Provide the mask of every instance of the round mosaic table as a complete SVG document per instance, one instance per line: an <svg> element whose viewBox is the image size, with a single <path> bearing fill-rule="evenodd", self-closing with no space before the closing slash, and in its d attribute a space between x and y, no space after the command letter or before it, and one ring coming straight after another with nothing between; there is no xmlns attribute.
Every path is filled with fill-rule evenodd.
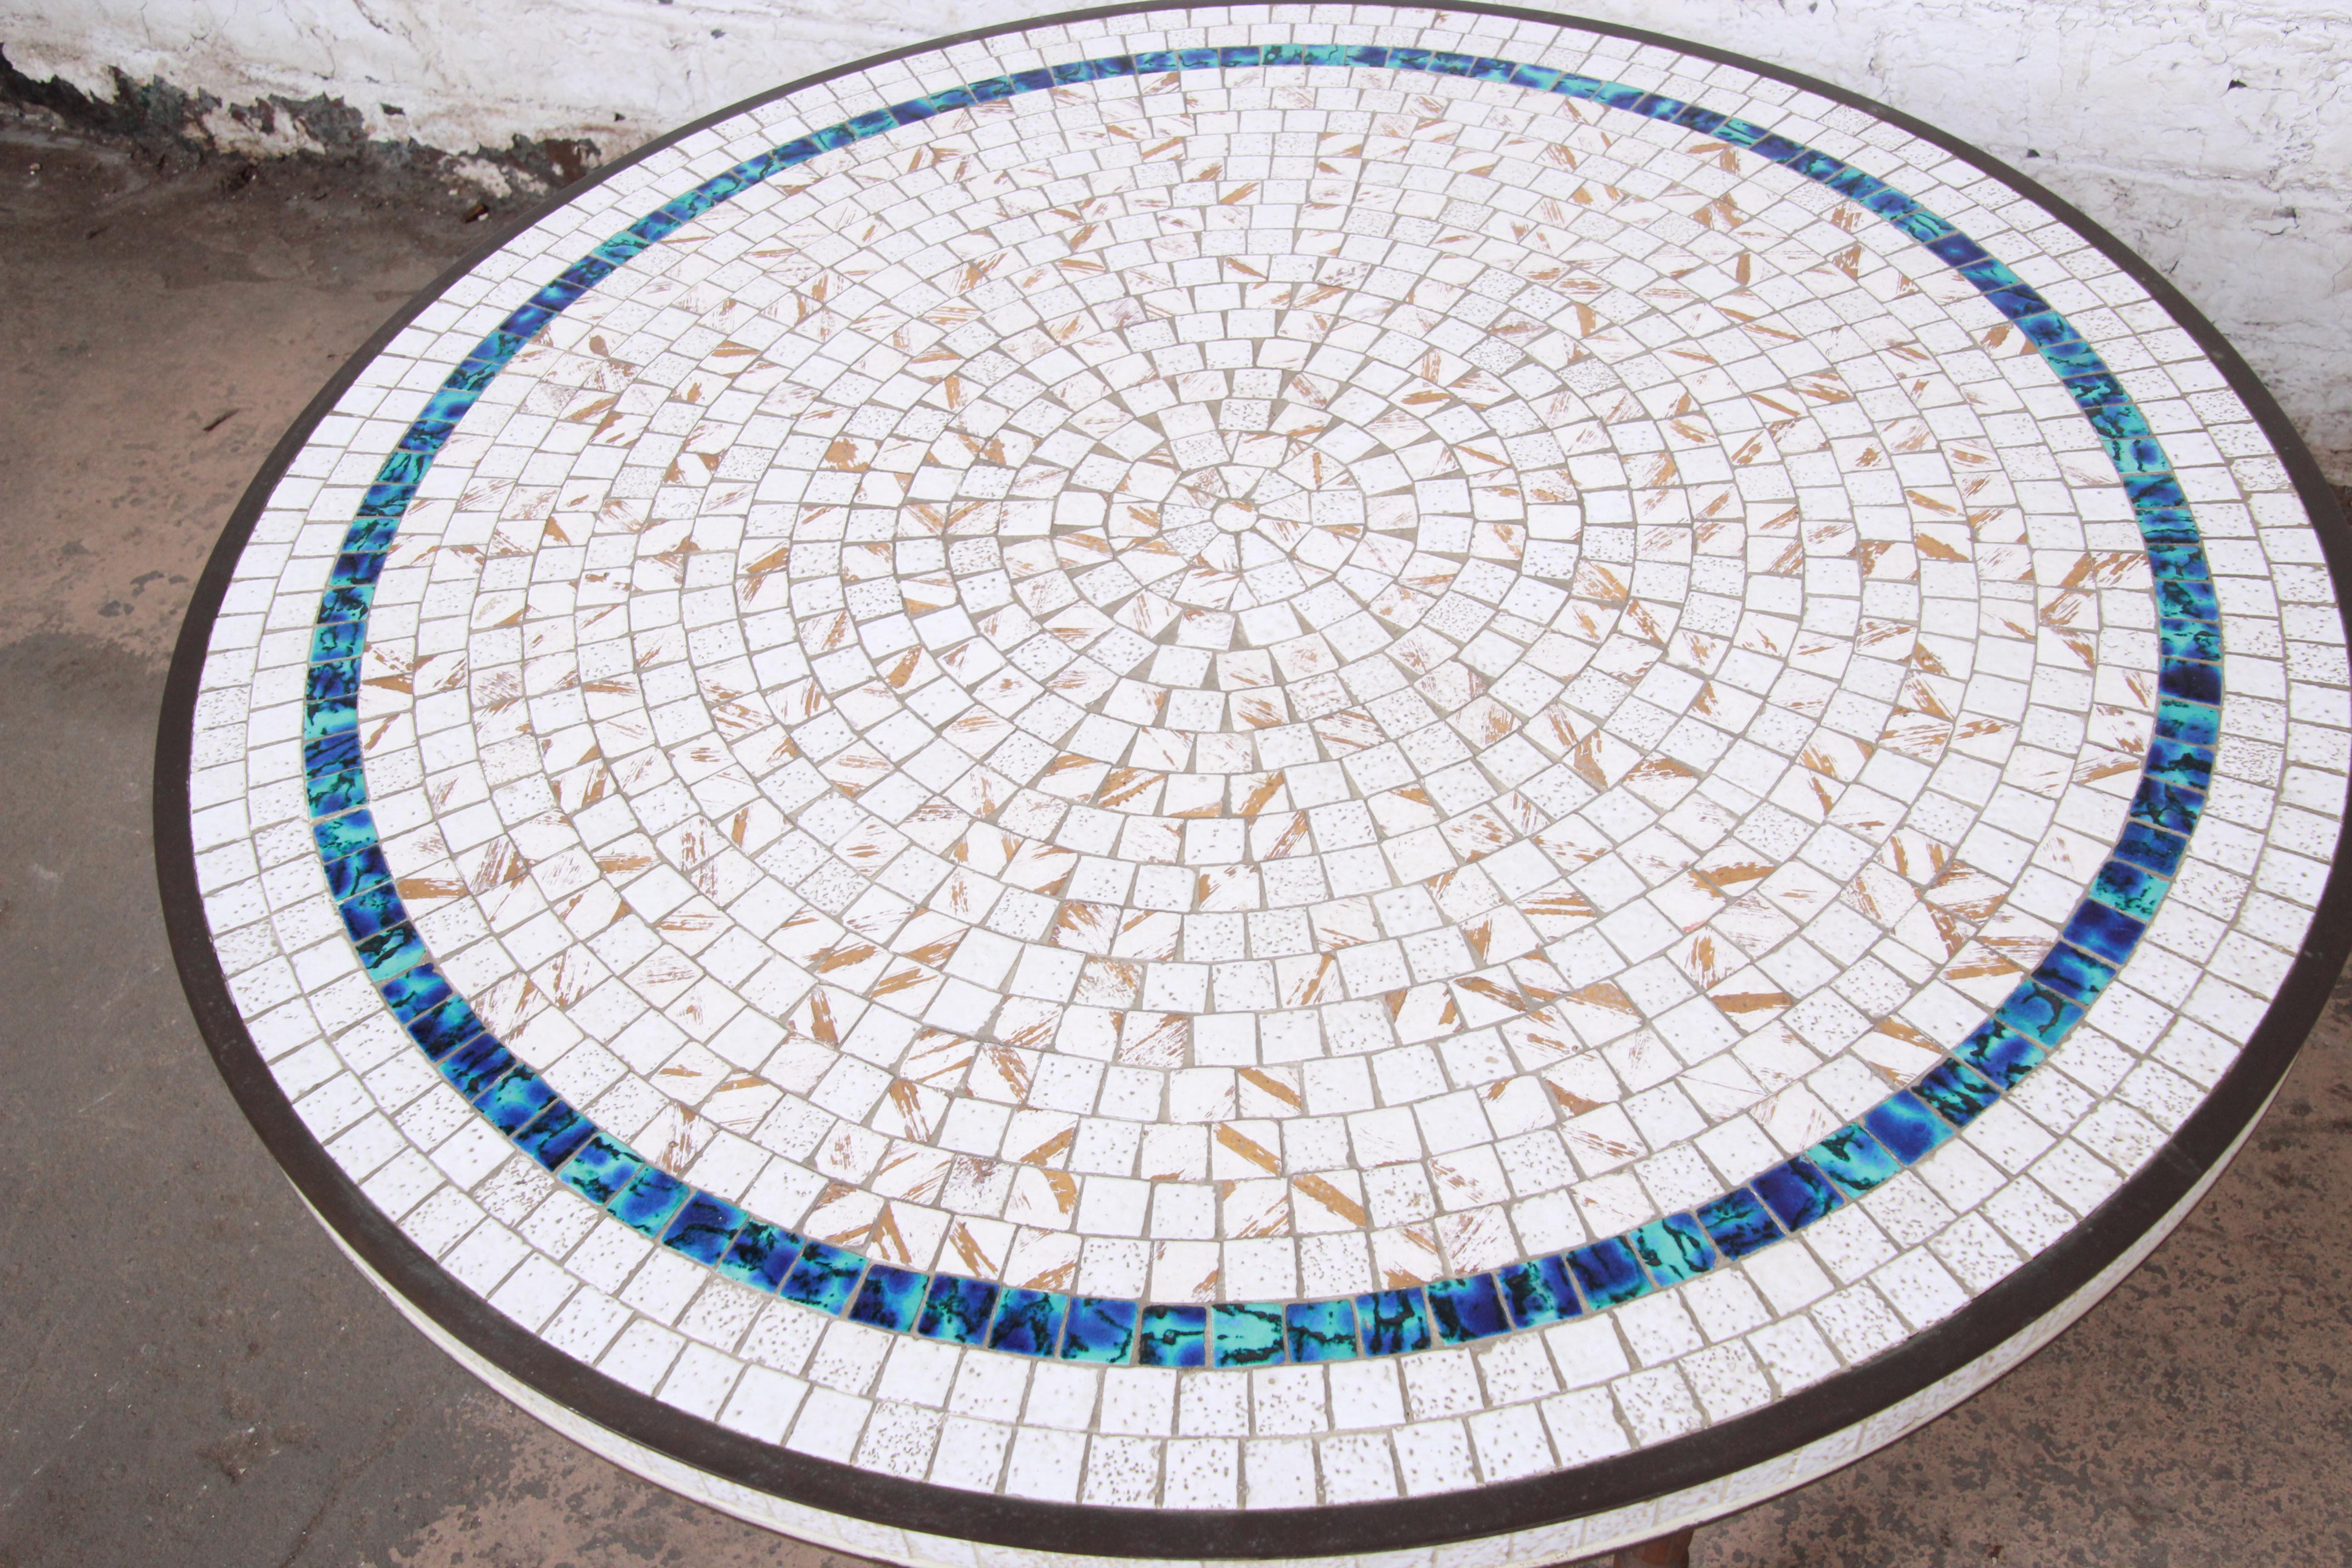
<svg viewBox="0 0 2352 1568"><path fill-rule="evenodd" d="M270 458L205 574L173 672L157 788L161 873L190 997L243 1108L334 1237L425 1332L527 1408L637 1472L777 1530L907 1564L1254 1558L1536 1564L1658 1536L1820 1476L1952 1407L2079 1316L2183 1215L2260 1113L2343 959L2347 702L2339 522L2312 462L2234 354L2152 270L2021 175L1902 116L1764 66L1652 37L1516 12L1293 5L1097 12L995 30L837 70L716 116L595 176L447 275L349 364Z"/></svg>

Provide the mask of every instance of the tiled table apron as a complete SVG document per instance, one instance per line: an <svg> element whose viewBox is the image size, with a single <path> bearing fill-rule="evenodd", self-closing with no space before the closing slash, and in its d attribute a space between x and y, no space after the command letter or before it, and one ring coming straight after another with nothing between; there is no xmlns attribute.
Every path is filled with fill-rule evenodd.
<svg viewBox="0 0 2352 1568"><path fill-rule="evenodd" d="M577 189L444 280L350 367L276 455L225 541L183 642L159 770L159 857L190 994L238 1096L331 1233L438 1342L541 1417L661 1483L793 1534L908 1564L1096 1558L1551 1563L1718 1515L1823 1473L1949 1409L2085 1310L2186 1212L2261 1110L2343 952L2327 904L2348 762L2345 640L2310 462L2227 349L2143 268L2011 174L1827 89L1668 41L1510 13L1284 5L1077 15L868 61L719 116Z"/></svg>

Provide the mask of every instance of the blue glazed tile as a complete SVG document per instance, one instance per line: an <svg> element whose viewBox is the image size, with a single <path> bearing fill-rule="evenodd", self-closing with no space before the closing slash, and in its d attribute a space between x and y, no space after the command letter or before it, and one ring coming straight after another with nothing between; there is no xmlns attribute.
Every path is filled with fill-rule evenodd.
<svg viewBox="0 0 2352 1568"><path fill-rule="evenodd" d="M385 556L380 552L347 552L337 556L329 579L330 587L367 586L374 584L380 577Z"/></svg>
<svg viewBox="0 0 2352 1568"><path fill-rule="evenodd" d="M335 701L306 701L303 706L303 738L306 743L320 741L342 732L357 733L357 712L355 704Z"/></svg>
<svg viewBox="0 0 2352 1568"><path fill-rule="evenodd" d="M1633 1248L1622 1238L1610 1238L1569 1251L1566 1258L1585 1300L1597 1310L1616 1306L1647 1293L1652 1287Z"/></svg>
<svg viewBox="0 0 2352 1568"><path fill-rule="evenodd" d="M518 1064L476 1101L478 1108L499 1131L511 1135L537 1119L556 1098L553 1089L531 1068Z"/></svg>
<svg viewBox="0 0 2352 1568"><path fill-rule="evenodd" d="M2187 839L2178 832L2164 830L2140 821L2126 822L2114 851L2115 858L2147 869L2168 879L2176 875L2186 848Z"/></svg>
<svg viewBox="0 0 2352 1568"><path fill-rule="evenodd" d="M1671 1214L1627 1233L1626 1239L1654 1279L1662 1286L1680 1283L1713 1268L1715 1251L1702 1226L1692 1214Z"/></svg>
<svg viewBox="0 0 2352 1568"><path fill-rule="evenodd" d="M2156 594L2159 616L2216 621L2220 619L2218 596L2209 582L2158 577L2153 584Z"/></svg>
<svg viewBox="0 0 2352 1568"><path fill-rule="evenodd" d="M404 924L374 932L352 944L370 979L380 984L426 962L431 954L414 927Z"/></svg>
<svg viewBox="0 0 2352 1568"><path fill-rule="evenodd" d="M1843 161L1817 149L1801 148L1784 161L1787 166L1794 172L1819 182L1826 183L1833 176L1844 171L1847 166Z"/></svg>
<svg viewBox="0 0 2352 1568"><path fill-rule="evenodd" d="M1876 215L1894 223L1916 238L1937 237L1935 234L1921 234L1911 225L1921 210L1912 197L1892 187L1883 187L1869 197L1865 205Z"/></svg>
<svg viewBox="0 0 2352 1568"><path fill-rule="evenodd" d="M306 777L306 794L309 809L313 817L331 816L365 805L368 799L362 771L356 766L333 773L312 773Z"/></svg>
<svg viewBox="0 0 2352 1568"><path fill-rule="evenodd" d="M999 1289L996 1284L944 1274L933 1275L916 1329L922 1336L963 1344L981 1343L994 1314Z"/></svg>
<svg viewBox="0 0 2352 1568"><path fill-rule="evenodd" d="M303 742L303 753L306 774L345 772L362 766L363 754L356 727L337 730Z"/></svg>
<svg viewBox="0 0 2352 1568"><path fill-rule="evenodd" d="M1063 1360L1109 1364L1128 1364L1133 1358L1139 1303L1126 1300L1078 1297L1072 1299L1060 1354Z"/></svg>
<svg viewBox="0 0 2352 1568"><path fill-rule="evenodd" d="M366 635L365 625L358 621L348 620L317 625L313 634L310 657L313 662L331 662L354 658L359 655Z"/></svg>
<svg viewBox="0 0 2352 1568"><path fill-rule="evenodd" d="M515 1059L501 1043L485 1032L440 1059L436 1065L443 1077L460 1095L470 1101L478 1098L516 1065Z"/></svg>
<svg viewBox="0 0 2352 1568"><path fill-rule="evenodd" d="M2111 464L2121 473L2147 473L2169 471L2169 462L2160 442L2151 437L2109 438L2102 443Z"/></svg>
<svg viewBox="0 0 2352 1568"><path fill-rule="evenodd" d="M520 1149L551 1172L560 1169L595 1131L592 1123L568 1104L558 1099L530 1124L514 1136Z"/></svg>
<svg viewBox="0 0 2352 1568"><path fill-rule="evenodd" d="M998 1309L990 1329L986 1348L1022 1355L1052 1356L1057 1348L1062 1324L1066 1314L1069 1298L1059 1293L1008 1287L1000 1293Z"/></svg>
<svg viewBox="0 0 2352 1568"><path fill-rule="evenodd" d="M2131 820L2185 837L2197 831L2197 820L2204 812L2204 795L2144 777L2137 793L2131 797Z"/></svg>
<svg viewBox="0 0 2352 1568"><path fill-rule="evenodd" d="M871 1263L847 1313L852 1320L893 1331L907 1331L914 1327L924 1304L928 1277L922 1273Z"/></svg>
<svg viewBox="0 0 2352 1568"><path fill-rule="evenodd" d="M1986 284L1980 281L1980 287L1985 299L2012 321L2046 312L2050 308L2048 302L2028 285L2021 281ZM1979 271L1979 268L1962 269L1971 275ZM2006 274L2008 269L2003 266L2000 270ZM1986 266L2000 267L1997 262Z"/></svg>
<svg viewBox="0 0 2352 1568"><path fill-rule="evenodd" d="M2004 1025L2053 1048L2080 1018L2084 1008L2074 1001L2039 985L2021 984L2005 1000L1995 1015Z"/></svg>
<svg viewBox="0 0 2352 1568"><path fill-rule="evenodd" d="M357 740L357 708L351 702L305 700L302 706L303 716L302 739L307 752L310 747L339 742L346 735Z"/></svg>
<svg viewBox="0 0 2352 1568"><path fill-rule="evenodd" d="M1888 189L1883 182L1861 169L1848 166L1824 182L1830 188L1866 206L1880 193Z"/></svg>
<svg viewBox="0 0 2352 1568"><path fill-rule="evenodd" d="M2151 544L2201 544L2201 533L2191 513L2185 508L2143 507L2136 510L2135 520L2145 542Z"/></svg>
<svg viewBox="0 0 2352 1568"><path fill-rule="evenodd" d="M2160 699L2157 707L2155 733L2158 737L2186 745L2212 746L2219 744L2219 717L2217 709L2175 699Z"/></svg>
<svg viewBox="0 0 2352 1568"><path fill-rule="evenodd" d="M661 1238L664 1246L706 1266L716 1265L727 1255L749 1216L740 1207L708 1193L693 1192L670 1222Z"/></svg>
<svg viewBox="0 0 2352 1568"><path fill-rule="evenodd" d="M2117 966L2063 943L2053 947L2030 976L2036 985L2086 1009L2113 980Z"/></svg>
<svg viewBox="0 0 2352 1568"><path fill-rule="evenodd" d="M1999 1087L2014 1085L2048 1057L2047 1049L2042 1044L2010 1028L1996 1019L1988 1019L1954 1048L1953 1055Z"/></svg>
<svg viewBox="0 0 2352 1568"><path fill-rule="evenodd" d="M1980 262L1990 258L1973 238L1957 232L1949 237L1929 243L1926 248L1957 268L1970 263Z"/></svg>
<svg viewBox="0 0 2352 1568"><path fill-rule="evenodd" d="M1291 1303L1286 1311L1289 1360L1300 1364L1356 1359L1360 1352L1353 1304L1345 1300Z"/></svg>
<svg viewBox="0 0 2352 1568"><path fill-rule="evenodd" d="M2126 400L2114 405L2103 407L2088 416L2088 423L2104 437L2117 439L2133 439L2149 437L2154 433L2138 407Z"/></svg>
<svg viewBox="0 0 2352 1568"><path fill-rule="evenodd" d="M2210 790L2216 752L2210 748L2186 744L2159 735L2152 739L2144 764L2145 774L2174 787L2204 793Z"/></svg>
<svg viewBox="0 0 2352 1568"><path fill-rule="evenodd" d="M835 1316L847 1306L866 1261L863 1258L826 1243L812 1239L804 1242L793 1267L778 1287L781 1297Z"/></svg>
<svg viewBox="0 0 2352 1568"><path fill-rule="evenodd" d="M377 987L396 1017L415 1034L415 1024L452 1002L463 1003L432 966L419 966ZM431 1052L437 1056L481 1029L478 1021L471 1028L447 1038L442 1051Z"/></svg>
<svg viewBox="0 0 2352 1568"><path fill-rule="evenodd" d="M310 666L307 672L304 700L308 703L320 705L352 705L355 700L358 686L358 660L346 659L334 662Z"/></svg>
<svg viewBox="0 0 2352 1568"><path fill-rule="evenodd" d="M1925 1101L1908 1090L1903 1090L1864 1113L1862 1121L1874 1137L1906 1164L1915 1163L1954 1134L1951 1126L1937 1117Z"/></svg>
<svg viewBox="0 0 2352 1568"><path fill-rule="evenodd" d="M408 914L389 880L364 885L339 904L339 911L347 933L356 941L404 923Z"/></svg>
<svg viewBox="0 0 2352 1568"><path fill-rule="evenodd" d="M1362 1347L1368 1355L1406 1354L1427 1348L1432 1341L1421 1290L1417 1289L1372 1292L1359 1296L1354 1302Z"/></svg>
<svg viewBox="0 0 2352 1568"><path fill-rule="evenodd" d="M2089 344L2077 338L2054 339L2046 341L2036 338L2035 342L2044 362L2062 379L2069 375L2105 369L2104 363Z"/></svg>
<svg viewBox="0 0 2352 1568"><path fill-rule="evenodd" d="M322 595L317 621L321 624L365 620L372 611L373 588L366 585L346 585L328 589Z"/></svg>
<svg viewBox="0 0 2352 1568"><path fill-rule="evenodd" d="M341 542L341 551L353 553L371 552L388 552L399 525L399 517L387 515L356 518ZM403 445L420 451L437 451L451 429L446 422L418 421L403 439Z"/></svg>
<svg viewBox="0 0 2352 1568"><path fill-rule="evenodd" d="M311 767L305 773L306 802L310 815L314 820L338 816L367 805L368 797L363 770L356 757L341 767ZM322 744L341 738L344 733L356 737L356 731L330 735Z"/></svg>
<svg viewBox="0 0 2352 1568"><path fill-rule="evenodd" d="M1146 1366L1198 1367L1206 1364L1207 1307L1196 1305L1147 1305L1141 1310L1138 1342L1140 1363Z"/></svg>
<svg viewBox="0 0 2352 1568"><path fill-rule="evenodd" d="M2158 689L2162 694L2184 700L2219 705L2221 699L2221 673L2219 666L2190 661L2168 659L2158 662Z"/></svg>
<svg viewBox="0 0 2352 1568"><path fill-rule="evenodd" d="M394 1002L395 1015L405 1013L404 1023L409 1034L429 1058L440 1060L483 1032L478 1018L462 998L455 996L437 974L427 974L422 965L381 987L389 999L394 988L412 982L423 982L420 990L409 992L410 1005L405 1008ZM437 992L438 999L426 1005L422 999L433 997Z"/></svg>
<svg viewBox="0 0 2352 1568"><path fill-rule="evenodd" d="M378 837L371 813L362 808L331 819L315 822L312 828L321 860L331 861L377 845Z"/></svg>
<svg viewBox="0 0 2352 1568"><path fill-rule="evenodd" d="M1433 1281L1424 1287L1424 1299L1439 1341L1450 1344L1465 1342L1506 1332L1511 1327L1495 1276L1488 1273Z"/></svg>
<svg viewBox="0 0 2352 1568"><path fill-rule="evenodd" d="M609 1203L646 1166L645 1161L633 1151L600 1131L583 1142L568 1163L558 1173L560 1179L592 1203L601 1206Z"/></svg>
<svg viewBox="0 0 2352 1568"><path fill-rule="evenodd" d="M2061 933L2061 940L2107 962L2110 965L2120 966L2131 954L2147 928L2145 923L2104 902L2087 901L2078 906Z"/></svg>
<svg viewBox="0 0 2352 1568"><path fill-rule="evenodd" d="M2221 627L2215 623L2184 618L2163 617L2158 626L2159 657L2166 659L2185 659L2218 663L2221 657Z"/></svg>
<svg viewBox="0 0 2352 1568"><path fill-rule="evenodd" d="M2077 374L2065 378L2065 384L2079 406L2086 412L2130 403L2129 395L2111 373L2099 371Z"/></svg>
<svg viewBox="0 0 2352 1568"><path fill-rule="evenodd" d="M1506 1303L1515 1322L1523 1329L1575 1318L1583 1309L1564 1255L1549 1255L1506 1267L1496 1271Z"/></svg>
<svg viewBox="0 0 2352 1568"><path fill-rule="evenodd" d="M2105 863L2088 889L2091 897L2128 917L2143 927L2153 919L2169 888L2168 879L2118 857Z"/></svg>
<svg viewBox="0 0 2352 1568"><path fill-rule="evenodd" d="M379 846L371 845L359 851L327 864L323 867L330 899L341 903L381 887L388 888L393 880L388 864Z"/></svg>
<svg viewBox="0 0 2352 1568"><path fill-rule="evenodd" d="M1285 1333L1283 1308L1279 1303L1247 1303L1220 1302L1211 1307L1210 1333L1212 1364L1221 1367L1279 1364L1285 1358Z"/></svg>
<svg viewBox="0 0 2352 1568"><path fill-rule="evenodd" d="M770 1294L775 1294L794 1266L803 1245L802 1238L768 1222L749 1219L740 1229L718 1265L719 1271L730 1280Z"/></svg>
<svg viewBox="0 0 2352 1568"><path fill-rule="evenodd" d="M1858 1194L1869 1192L1901 1172L1901 1163L1860 1124L1849 1124L1832 1133L1805 1152L1807 1157L1848 1193Z"/></svg>
<svg viewBox="0 0 2352 1568"><path fill-rule="evenodd" d="M1844 1200L1824 1174L1802 1158L1795 1158L1759 1173L1749 1184L1784 1229L1792 1232L1805 1227L1843 1205Z"/></svg>
<svg viewBox="0 0 2352 1568"><path fill-rule="evenodd" d="M671 1219L694 1192L691 1186L656 1166L648 1164L608 1205L609 1211L629 1227L652 1239L657 1239L667 1228Z"/></svg>
<svg viewBox="0 0 2352 1568"><path fill-rule="evenodd" d="M1769 1211L1753 1193L1743 1187L1698 1206L1695 1214L1717 1249L1727 1260L1736 1260L1780 1240L1780 1234Z"/></svg>
<svg viewBox="0 0 2352 1568"><path fill-rule="evenodd" d="M1949 1058L1922 1078L1912 1091L1955 1127L1966 1127L1999 1099L1999 1092L1990 1082L1966 1065Z"/></svg>

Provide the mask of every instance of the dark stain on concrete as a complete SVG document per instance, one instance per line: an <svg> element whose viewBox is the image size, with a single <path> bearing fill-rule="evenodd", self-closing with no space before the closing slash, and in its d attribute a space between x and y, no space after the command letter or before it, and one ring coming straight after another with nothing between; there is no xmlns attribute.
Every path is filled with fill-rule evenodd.
<svg viewBox="0 0 2352 1568"><path fill-rule="evenodd" d="M451 153L406 138L371 137L362 111L341 98L320 94L299 100L272 93L244 102L227 102L206 90L189 91L158 76L140 82L118 68L110 68L110 95L95 96L59 77L38 80L16 68L0 46L0 102L35 115L49 125L130 148L167 170L175 166L217 167L232 186L253 183L268 165L300 175L333 177L389 197L407 199L475 216L494 216L572 184L601 163L608 152L588 138L530 138L519 133L504 147L479 146L469 153ZM223 145L206 120L217 111L259 136L298 135L306 145L299 152L257 162ZM488 192L479 174L495 170L509 189Z"/></svg>
<svg viewBox="0 0 2352 1568"><path fill-rule="evenodd" d="M0 1568L363 1564L370 1568L572 1568L644 1564L854 1568L856 1561L773 1536L674 1497L585 1454L482 1388L417 1334L337 1253L253 1139L213 1070L180 996L155 904L147 828L150 758L164 660L191 582L259 458L336 364L478 232L447 211L383 199L321 167L271 166L239 183L193 161L161 171L118 131L95 141L19 121L0 127L0 217L12 261L0 274L0 994L7 995L0 1130L8 1181L0 1229ZM1956 1414L1833 1477L1698 1533L1700 1568L2163 1568L2352 1562L2352 990L2341 992L2243 1157L2155 1258L2055 1345Z"/></svg>

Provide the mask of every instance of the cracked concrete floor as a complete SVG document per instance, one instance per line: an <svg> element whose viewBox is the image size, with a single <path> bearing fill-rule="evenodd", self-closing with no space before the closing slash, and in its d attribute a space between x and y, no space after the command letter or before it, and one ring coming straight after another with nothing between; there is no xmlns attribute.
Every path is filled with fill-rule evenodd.
<svg viewBox="0 0 2352 1568"><path fill-rule="evenodd" d="M416 1568L824 1563L832 1554L740 1525L622 1473L535 1425L433 1350L342 1260L281 1180L215 1078L180 995L154 900L147 826L149 759L166 657L192 581L251 470L330 371L477 234L443 208L360 200L315 172L163 172L124 153L0 129L0 987L10 996L0 1130L11 1173L0 1222L0 1568L337 1564ZM1821 1483L1699 1533L1700 1568L1911 1568L2345 1563L2352 1550L2352 991L2344 988L2239 1163L2154 1259L2054 1346L1952 1416Z"/></svg>

